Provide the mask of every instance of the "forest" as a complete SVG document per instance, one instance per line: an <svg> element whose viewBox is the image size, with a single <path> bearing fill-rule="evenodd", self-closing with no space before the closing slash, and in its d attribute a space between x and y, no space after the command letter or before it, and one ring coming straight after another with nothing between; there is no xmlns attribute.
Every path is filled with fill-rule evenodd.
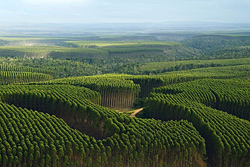
<svg viewBox="0 0 250 167"><path fill-rule="evenodd" d="M248 32L235 32L227 34L219 33L150 33L127 35L64 36L50 37L33 35L27 36L0 36L0 167L30 167L34 166L49 167L69 166L76 167L172 167L250 167L250 37Z"/></svg>

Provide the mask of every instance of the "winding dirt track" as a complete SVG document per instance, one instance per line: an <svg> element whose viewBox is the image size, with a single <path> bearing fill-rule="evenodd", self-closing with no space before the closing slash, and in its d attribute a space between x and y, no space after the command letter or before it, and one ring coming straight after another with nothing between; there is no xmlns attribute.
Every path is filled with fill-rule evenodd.
<svg viewBox="0 0 250 167"><path fill-rule="evenodd" d="M134 117L135 117L136 114L143 110L143 108L138 109L134 110L134 112L129 116Z"/></svg>

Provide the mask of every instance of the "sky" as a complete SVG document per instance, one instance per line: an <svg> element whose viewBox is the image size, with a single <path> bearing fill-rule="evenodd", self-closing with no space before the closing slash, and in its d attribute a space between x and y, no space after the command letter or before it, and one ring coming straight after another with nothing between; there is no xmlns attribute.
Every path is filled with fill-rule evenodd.
<svg viewBox="0 0 250 167"><path fill-rule="evenodd" d="M147 22L188 21L218 22L227 23L250 23L250 0L0 0L0 23L58 23L121 23Z"/></svg>

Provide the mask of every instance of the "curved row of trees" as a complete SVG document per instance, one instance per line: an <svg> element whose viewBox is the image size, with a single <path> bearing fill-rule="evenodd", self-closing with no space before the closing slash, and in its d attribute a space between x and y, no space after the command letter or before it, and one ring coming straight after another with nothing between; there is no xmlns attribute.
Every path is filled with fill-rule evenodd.
<svg viewBox="0 0 250 167"><path fill-rule="evenodd" d="M1 166L89 166L194 166L207 166L203 161L206 150L205 141L199 134L192 124L186 121L173 121L165 122L153 120L136 119L116 112L107 108L104 108L89 101L101 97L98 93L85 88L67 85L15 85L11 86L0 86L0 92L1 96L0 109L1 128L0 129L0 145L1 151L0 162ZM69 127L68 125L81 131L85 129L92 127L92 131L96 132L95 137L91 137L74 129ZM28 110L25 108L36 109L43 112ZM63 118L59 120L56 116ZM47 113L57 115L52 116ZM101 137L100 134L106 134Z"/></svg>
<svg viewBox="0 0 250 167"><path fill-rule="evenodd" d="M125 77L127 75L114 75L111 74L107 75L94 76L78 77L74 77L63 79L59 79L51 81L38 83L33 83L36 84L46 84L48 85L53 84L51 85L60 84L68 84L76 86L85 87L98 92L100 93L102 97L101 104L103 106L111 108L128 108L133 106L134 102L140 91L140 85L136 84L132 81L130 80L126 80Z"/></svg>
<svg viewBox="0 0 250 167"><path fill-rule="evenodd" d="M171 85L155 89L155 93L150 94L149 98L147 98L148 108L146 108L142 117L160 119L164 121L171 120L179 120L184 119L193 123L195 127L201 134L205 138L206 142L209 161L210 165L215 166L250 166L250 133L249 131L250 125L249 121L244 120L222 111L214 109L212 109L218 107L222 109L226 108L239 115L248 111L241 110L245 107L249 109L249 92L247 91L249 88L249 81L236 80L219 80L205 79L196 81ZM240 97L237 102L232 100L235 96ZM235 106L242 106L238 108ZM231 105L230 100L225 99L231 99Z"/></svg>
<svg viewBox="0 0 250 167"><path fill-rule="evenodd" d="M39 68L35 68L23 66L17 66L2 64L0 64L0 71L10 71L14 72L13 71L19 72L23 71L21 72L27 72L42 73L47 74L54 75L54 72L52 71Z"/></svg>
<svg viewBox="0 0 250 167"><path fill-rule="evenodd" d="M206 166L205 160L207 151L209 164L215 166L249 166L250 153L249 122L216 109L230 108L227 112L237 114L248 114L249 99L248 90L249 80L233 79L231 78L244 78L249 76L249 65L242 66L200 69L169 73L164 75L152 76L109 75L60 79L26 84L0 86L0 93L1 105L0 114L2 125L0 145L2 150L0 160L0 166L16 166L17 163L26 166L32 165L53 166L143 166ZM158 121L151 119L137 119L118 113L113 110L99 106L98 104L111 107L130 107L141 89L141 97L146 96L153 87L157 87L147 100L148 108L144 110L144 118L155 118L163 121ZM23 83L22 79L10 74L10 77L18 79L17 83ZM52 119L51 124L43 121L48 119ZM20 155L18 157L17 148L19 148ZM22 122L16 126L14 122ZM25 144L20 144L23 138ZM43 141L43 146L37 143ZM172 84L165 87L160 87L168 84ZM43 129L40 135L39 128ZM34 81L40 81L37 77ZM27 119L28 123L22 121ZM212 80L207 78L217 78ZM59 125L54 124L59 121Z"/></svg>
<svg viewBox="0 0 250 167"><path fill-rule="evenodd" d="M54 79L52 78L54 77L48 74L40 73L28 72L24 72L6 71L0 71L0 85L4 85L16 83L24 83L40 81L50 80Z"/></svg>
<svg viewBox="0 0 250 167"><path fill-rule="evenodd" d="M193 101L204 104L213 108L224 111L237 116L244 119L250 120L250 113L249 109L250 103L249 99L250 97L249 86L250 82L248 80L238 79L229 79L225 80L213 79L203 79L185 83L176 84L169 86L159 88L155 89L155 93L156 92L167 94L176 94L181 93L181 96Z"/></svg>

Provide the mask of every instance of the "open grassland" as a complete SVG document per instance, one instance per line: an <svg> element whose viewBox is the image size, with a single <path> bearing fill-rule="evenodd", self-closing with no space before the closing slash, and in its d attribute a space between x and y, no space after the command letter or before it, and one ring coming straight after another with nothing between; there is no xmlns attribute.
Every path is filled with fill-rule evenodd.
<svg viewBox="0 0 250 167"><path fill-rule="evenodd" d="M32 53L36 53L51 52L76 52L83 53L87 51L85 50L99 50L97 49L92 49L76 48L71 48L55 46L36 46L38 47L30 46L2 46L1 45L0 50L6 50L6 51L8 50L13 51L24 52L28 53L28 52Z"/></svg>
<svg viewBox="0 0 250 167"><path fill-rule="evenodd" d="M63 39L57 39L35 38L29 41L25 39L19 40L19 38L8 38L8 43L3 43L0 47L0 55L5 56L10 56L25 57L23 56L32 57L43 57L50 56L54 58L62 58L60 59L71 58L85 59L88 58L108 58L109 56L122 57L132 57L144 55L166 55L169 53L175 52L178 50L182 50L182 48L174 48L177 47L182 46L182 44L175 42L146 41L130 41L126 42L122 41L112 41L114 42L106 41L72 41L64 42Z"/></svg>
<svg viewBox="0 0 250 167"><path fill-rule="evenodd" d="M42 40L49 40L62 39L67 40L67 38L54 38L48 37L50 38L44 37L31 37L33 36L27 37L21 37L23 36L17 37L13 37L9 36L7 37L0 37L0 40L7 41L26 41L24 40L28 41L35 40L35 41Z"/></svg>
<svg viewBox="0 0 250 167"><path fill-rule="evenodd" d="M114 42L110 41L67 41L67 43L71 43L75 44L80 47L149 47L147 46L155 47L160 46L158 47L171 46L180 45L182 44L177 42L155 41L112 41Z"/></svg>
<svg viewBox="0 0 250 167"><path fill-rule="evenodd" d="M32 57L45 57L51 55L52 55L52 58L56 53L56 55L60 54L63 55L59 58L63 58L66 54L66 57L74 57L74 54L79 55L89 56L100 55L107 55L108 53L108 51L92 48L73 48L54 46L1 46L0 49L0 54L3 55L12 55L20 57L25 57L23 56Z"/></svg>

